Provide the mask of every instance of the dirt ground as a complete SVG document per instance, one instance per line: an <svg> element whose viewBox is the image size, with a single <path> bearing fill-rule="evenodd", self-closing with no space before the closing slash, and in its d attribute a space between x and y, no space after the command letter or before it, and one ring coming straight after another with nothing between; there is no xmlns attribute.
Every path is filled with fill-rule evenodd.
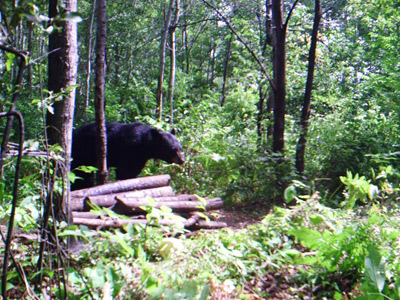
<svg viewBox="0 0 400 300"><path fill-rule="evenodd" d="M248 299L254 300L267 299L275 300L300 299L313 299L312 291L307 291L305 286L298 288L291 278L293 274L296 273L296 266L289 269L273 271L266 270L262 277L258 276L253 278L245 284L244 291L249 297ZM262 204L253 203L253 204L241 207L229 207L216 211L219 216L218 221L227 223L228 227L234 230L238 229L242 229L250 225L253 225L261 222L264 217L271 212L272 209ZM223 291L224 287L217 287L212 294L212 299L227 299L235 299L235 298ZM259 291L271 295L266 298L259 297Z"/></svg>
<svg viewBox="0 0 400 300"><path fill-rule="evenodd" d="M228 227L232 229L239 229L247 227L247 226L259 223L271 210L270 208L261 204L252 204L247 206L235 206L227 207L223 209L215 211L219 214L218 222L219 221L227 223Z"/></svg>

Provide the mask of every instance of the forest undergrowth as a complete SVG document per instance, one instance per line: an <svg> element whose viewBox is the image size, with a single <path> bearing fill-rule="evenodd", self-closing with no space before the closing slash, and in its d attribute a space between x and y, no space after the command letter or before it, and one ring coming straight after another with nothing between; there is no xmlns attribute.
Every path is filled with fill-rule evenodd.
<svg viewBox="0 0 400 300"><path fill-rule="evenodd" d="M79 241L68 254L59 248L54 249L50 240L45 240L45 257L42 269L38 267L38 255L41 243L39 236L44 204L50 193L62 192L62 182L57 180L50 190L45 183L57 164L42 158L23 157L15 238L12 246L13 258L7 279L10 298L44 299L48 297L75 299L322 299L399 299L399 264L400 210L398 199L400 175L397 170L397 153L391 145L389 137L381 133L390 125L394 134L398 129L390 118L377 121L375 112L359 112L361 117L346 123L339 116L316 118L311 129L310 147L307 160L312 162L304 176L299 176L293 168L294 134L288 134L287 159L261 148L254 127L243 128L242 118L254 118L255 108L239 97L235 106L223 108L204 103L193 107L176 127L186 153L185 166L168 165L157 162L149 162L142 175L169 173L175 190L181 193L188 192L211 197L223 197L226 209L220 212L220 218L230 218L243 226L233 226L217 231L188 232L181 225L159 228L158 223L171 215L168 209L147 208L149 225L128 225L119 230L105 230L93 231L85 227L69 226L65 223L54 223L61 245L72 238ZM12 178L14 163L6 163L4 180L0 187L1 198L0 217L6 226L10 210ZM149 118L137 118L137 120L168 129L168 125L160 124ZM25 144L31 149L42 149L41 143L31 140ZM106 217L114 217L107 209L95 212ZM51 149L52 158L59 159L57 147ZM348 134L338 134L337 129L343 125L342 131ZM370 145L369 140L375 140L378 144ZM210 118L203 119L206 111Z"/></svg>
<svg viewBox="0 0 400 300"><path fill-rule="evenodd" d="M400 208L397 202L398 189L392 184L398 177L391 166L386 166L366 177L349 172L338 179L342 182L341 201L335 208L332 195L324 196L309 185L295 179L285 190L283 205L275 206L265 200L244 204L232 203L228 206L240 208L242 218L257 219L253 224L229 227L221 230L189 232L179 225L161 228L157 224L171 213L168 209L148 208L147 218L150 225L126 225L122 229L93 231L85 227L69 226L63 223L57 225L58 235L61 240L73 237L79 240L78 245L57 264L65 273L65 281L61 281L54 263L55 258L51 251L46 252L45 266L38 275L36 266L39 244L40 197L36 190L40 184L33 179L37 174L24 177L21 183L22 198L17 211L17 223L15 237L12 247L13 261L8 277L9 298L44 299L48 297L75 299L322 299L399 299L399 266ZM2 183L3 204L0 209L1 220L7 221L9 212L7 188ZM109 211L105 209L96 212L112 218ZM26 159L25 164L37 164L31 159ZM40 274L44 280L39 284L37 278Z"/></svg>
<svg viewBox="0 0 400 300"><path fill-rule="evenodd" d="M186 154L186 163L181 166L149 162L141 175L170 174L174 191L208 197L221 197L226 207L219 215L237 224L217 231L188 232L180 225L160 228L160 221L171 216L169 209L146 207L149 225L126 225L122 229L93 231L86 228L55 221L58 216L50 215L48 225L45 211L66 190L57 170L65 163L59 146L49 146L47 136L48 120L68 91L76 89L75 110L70 116L75 128L95 120L94 99L96 24L94 1L81 0L77 14L61 14L58 18L78 23L79 68L76 85L69 86L59 93L46 86L52 75L48 72L49 36L60 29L49 22L48 4L58 1L0 1L1 26L0 85L1 111L16 110L24 115L27 141L24 147L49 153L47 158L25 156L22 161L15 229L8 268L7 287L9 299L358 299L400 299L400 212L399 199L400 177L400 145L396 139L400 136L399 81L400 13L398 1L322 1L323 14L315 57L315 66L303 172L296 170L296 147L304 128L300 126L308 68L314 1L281 1L287 21L285 92L283 151L273 152L274 94L276 90L265 75L275 76L274 49L270 44L268 1L182 1L179 22L164 31L168 9L166 1L108 1L107 73L104 87L106 121L123 123L139 122L168 131L174 128ZM6 158L0 183L0 228L4 236L10 217L15 159ZM175 69L171 50L162 68L160 53L162 34L172 29L177 31ZM159 85L165 93L164 105L157 96L157 79L162 72L166 79ZM114 216L108 209L94 211L106 218ZM221 10L219 15L205 4L213 2ZM10 141L18 142L18 133L12 129ZM254 56L258 57L267 71L264 75ZM0 247L0 259L4 256L4 247ZM0 133L5 131L5 124L0 124ZM73 246L68 253L65 244Z"/></svg>

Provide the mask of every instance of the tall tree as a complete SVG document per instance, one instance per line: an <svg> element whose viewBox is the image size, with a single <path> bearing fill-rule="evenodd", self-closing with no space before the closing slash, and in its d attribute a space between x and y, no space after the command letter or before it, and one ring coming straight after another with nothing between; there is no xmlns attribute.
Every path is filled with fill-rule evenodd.
<svg viewBox="0 0 400 300"><path fill-rule="evenodd" d="M85 121L87 118L87 109L89 105L90 101L90 88L92 69L92 37L94 24L95 14L97 4L97 0L93 0L92 8L89 27L87 35L87 42L86 40L87 48L87 59L86 65L87 69L86 76L85 84L86 82L85 100L83 110L83 114Z"/></svg>
<svg viewBox="0 0 400 300"><path fill-rule="evenodd" d="M286 101L286 34L287 22L284 22L283 13L282 0L272 0L272 17L274 25L274 43L273 50L274 59L273 63L274 67L274 111L273 140L273 152L283 152L284 148L284 135L285 123Z"/></svg>
<svg viewBox="0 0 400 300"><path fill-rule="evenodd" d="M48 90L57 93L62 92L62 100L54 102L54 113L47 113L47 133L49 144L59 144L63 149L63 155L65 162L65 174L69 173L72 141L72 134L75 100L75 88L77 76L78 53L77 32L77 24L73 21L64 20L58 21L55 25L62 30L54 30L49 37L48 75ZM61 15L59 10L61 6L66 13L72 13L77 11L77 0L67 0L63 1L53 0L49 0L49 16L51 20L56 20ZM66 194L67 198L63 200L63 205L68 204L64 202L68 198L69 182L67 176L64 176L64 183L67 192ZM68 208L64 206L64 211ZM60 210L60 207L55 208Z"/></svg>
<svg viewBox="0 0 400 300"><path fill-rule="evenodd" d="M273 41L273 80L269 75L263 63L258 55L250 46L239 34L226 16L207 0L203 0L204 3L216 11L232 32L237 37L240 42L252 56L256 61L260 67L262 72L269 82L273 91L274 109L273 143L272 150L281 154L284 150L284 134L285 124L286 102L286 33L289 20L294 9L298 2L298 0L294 2L285 21L283 14L283 4L282 0L272 0L272 20L274 29L272 43ZM270 0L266 0L266 4L268 8Z"/></svg>
<svg viewBox="0 0 400 300"><path fill-rule="evenodd" d="M220 105L221 107L225 105L226 99L226 88L228 77L229 64L231 57L231 47L233 38L233 34L231 33L229 40L228 39L227 44L223 72L223 77L221 95L221 101Z"/></svg>
<svg viewBox="0 0 400 300"><path fill-rule="evenodd" d="M314 19L311 40L311 44L308 57L308 71L305 92L303 105L301 117L300 122L300 136L297 144L296 151L296 168L301 175L304 171L305 165L305 152L307 139L308 127L308 123L310 115L310 111L311 99L313 83L315 64L319 25L322 17L321 4L320 0L315 0L315 6Z"/></svg>
<svg viewBox="0 0 400 300"><path fill-rule="evenodd" d="M175 0L175 14L173 24L171 25L170 32L170 37L171 43L170 47L171 49L170 72L170 76L168 94L168 100L170 104L170 121L171 125L173 124L174 120L174 106L173 99L175 86L176 70L176 29L179 21L180 13L180 0Z"/></svg>
<svg viewBox="0 0 400 300"><path fill-rule="evenodd" d="M160 49L160 54L159 71L157 89L156 93L157 107L157 116L160 120L162 118L163 106L163 89L162 89L164 81L165 65L166 61L166 57L167 39L170 25L171 21L173 8L175 0L170 0L168 9L161 38Z"/></svg>
<svg viewBox="0 0 400 300"><path fill-rule="evenodd" d="M106 128L105 113L104 90L105 84L106 62L106 50L107 32L106 27L107 23L106 8L106 0L97 0L97 24L96 47L96 57L95 66L96 70L95 89L95 114L98 133L99 135L97 141L97 167L98 165L97 180L97 184L103 184L108 181L107 158L107 141Z"/></svg>

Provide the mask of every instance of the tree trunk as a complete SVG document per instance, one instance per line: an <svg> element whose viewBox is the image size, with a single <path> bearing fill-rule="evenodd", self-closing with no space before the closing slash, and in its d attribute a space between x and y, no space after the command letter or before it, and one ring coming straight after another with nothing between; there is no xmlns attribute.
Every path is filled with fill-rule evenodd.
<svg viewBox="0 0 400 300"><path fill-rule="evenodd" d="M87 118L87 109L90 103L90 86L92 67L92 37L94 24L96 5L97 7L97 0L94 0L92 6L93 4L91 15L89 29L87 40L87 71L85 85L86 83L86 88L85 101L83 111L83 115L85 121Z"/></svg>
<svg viewBox="0 0 400 300"><path fill-rule="evenodd" d="M183 20L182 39L182 43L184 46L184 50L185 56L184 54L185 63L185 67L186 73L189 73L190 69L190 53L188 37L187 24L186 16L186 12L188 8L189 4L184 1L183 8Z"/></svg>
<svg viewBox="0 0 400 300"><path fill-rule="evenodd" d="M265 8L266 10L266 42L263 51L264 54L265 52L266 45L270 45L273 50L271 56L271 60L273 63L275 62L274 57L275 49L274 51L275 44L276 46L275 28L272 16L272 0L266 0ZM267 104L266 113L268 115L267 138L269 139L273 134L273 121L272 112L274 108L274 93L273 89L271 89L268 96L267 100ZM275 70L273 66L273 74ZM275 77L275 74L272 76Z"/></svg>
<svg viewBox="0 0 400 300"><path fill-rule="evenodd" d="M165 66L166 56L167 38L171 21L174 0L170 0L169 6L165 22L165 25L162 34L160 48L160 58L159 71L157 89L156 93L157 109L157 116L161 121L163 109L163 92L162 90L164 79Z"/></svg>
<svg viewBox="0 0 400 300"><path fill-rule="evenodd" d="M106 56L105 58L107 36L106 25L107 20L106 17L106 0L97 0L97 23L96 46L96 60L95 64L96 69L95 92L95 112L97 128L99 135L97 141L97 152L96 150L98 171L97 174L97 184L102 184L107 183L108 179L107 160L107 139L105 115L104 92L105 82Z"/></svg>
<svg viewBox="0 0 400 300"><path fill-rule="evenodd" d="M226 100L226 86L228 78L228 74L229 64L231 56L231 47L233 38L233 34L231 32L230 38L228 41L225 59L223 73L223 78L222 89L221 93L222 95L221 102L221 106L222 108L225 104Z"/></svg>
<svg viewBox="0 0 400 300"><path fill-rule="evenodd" d="M32 22L28 22L28 53L32 54L33 52L33 27ZM33 68L32 64L29 64L27 70L28 75L27 73L28 80L27 78L28 83L28 87L29 91L33 92L33 82L32 84L33 78Z"/></svg>
<svg viewBox="0 0 400 300"><path fill-rule="evenodd" d="M216 47L217 47L215 39L213 36L210 36L210 44L208 53L207 57L210 57L210 60L207 65L207 83L210 87L210 89L213 85L215 74L215 69L216 51Z"/></svg>
<svg viewBox="0 0 400 300"><path fill-rule="evenodd" d="M56 101L53 106L54 113L47 113L47 133L49 144L58 144L63 148L65 163L64 177L65 197L59 207L55 207L56 210L61 210L68 215L67 211L69 202L69 181L67 175L70 169L70 162L72 142L72 134L76 87L78 57L77 42L77 23L69 21L63 21L57 26L61 26L62 30L56 30L51 33L49 37L48 78L48 90L57 93L64 91L62 101ZM49 18L55 18L59 14L58 10L59 6L58 0L53 0L49 2ZM63 2L63 7L66 12L77 12L77 0L69 0Z"/></svg>
<svg viewBox="0 0 400 300"><path fill-rule="evenodd" d="M301 118L300 123L300 136L297 144L296 151L296 168L301 175L304 171L305 165L305 151L307 139L308 127L308 123L310 115L310 108L312 91L314 74L316 54L316 50L318 37L318 33L321 17L322 17L321 4L320 0L315 0L315 7L314 20L312 32L311 43L308 59L308 72L303 105Z"/></svg>
<svg viewBox="0 0 400 300"><path fill-rule="evenodd" d="M181 0L174 0L176 1L175 6L175 16L173 24L171 27L170 31L171 45L171 56L170 71L170 75L168 95L168 100L170 104L170 122L172 126L174 123L174 111L173 98L175 86L176 72L176 30L179 19L180 1Z"/></svg>
<svg viewBox="0 0 400 300"><path fill-rule="evenodd" d="M50 227L50 216L60 221L65 219L68 223L72 223L72 215L70 209L70 183L68 178L68 174L70 170L70 163L72 143L73 118L74 114L78 59L77 24L71 21L56 21L56 26L61 30L55 30L50 34L49 39L48 74L48 90L56 94L62 92L62 101L56 101L53 105L54 113L48 112L46 117L47 125L47 136L49 144L57 144L61 146L63 150L62 156L64 160L61 174L63 182L63 191L61 195L57 194L54 189L57 181L58 171L56 166L52 175L48 174L48 187L42 220L41 233L41 239L37 265L37 269L39 276L38 283L40 284L43 280L43 269L45 248L50 246L56 255L61 255L62 251L59 243L56 231L55 223ZM58 0L49 0L49 16L50 20L56 20L59 15L58 8L61 6ZM62 3L63 12L77 12L77 0L67 0ZM60 271L58 276L65 277L61 267L58 262L63 260L59 257L54 262L54 268ZM69 238L67 242L67 246L72 246L74 242L73 238Z"/></svg>
<svg viewBox="0 0 400 300"><path fill-rule="evenodd" d="M274 61L274 82L275 86L274 93L274 116L273 139L273 152L283 153L284 149L284 132L285 122L286 100L286 25L283 19L282 0L272 0L272 5L273 19L275 27L275 32Z"/></svg>

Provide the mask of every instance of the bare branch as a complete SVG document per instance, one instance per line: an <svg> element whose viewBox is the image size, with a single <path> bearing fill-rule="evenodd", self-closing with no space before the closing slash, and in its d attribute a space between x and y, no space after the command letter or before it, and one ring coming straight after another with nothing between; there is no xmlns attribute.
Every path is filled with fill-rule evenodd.
<svg viewBox="0 0 400 300"><path fill-rule="evenodd" d="M21 57L22 59L26 60L26 51L21 51L4 45L0 44L0 49L4 51L9 52Z"/></svg>
<svg viewBox="0 0 400 300"><path fill-rule="evenodd" d="M284 29L286 33L287 27L293 12L295 8L299 1L300 0L296 0L293 4L288 14L284 24Z"/></svg>
<svg viewBox="0 0 400 300"><path fill-rule="evenodd" d="M275 85L272 79L269 75L264 65L261 61L257 55L250 47L241 37L234 27L230 22L228 18L223 15L216 7L207 1L206 0L202 0L205 4L214 10L221 18L237 38L253 57L261 68L263 73L267 78L273 90L275 90Z"/></svg>

